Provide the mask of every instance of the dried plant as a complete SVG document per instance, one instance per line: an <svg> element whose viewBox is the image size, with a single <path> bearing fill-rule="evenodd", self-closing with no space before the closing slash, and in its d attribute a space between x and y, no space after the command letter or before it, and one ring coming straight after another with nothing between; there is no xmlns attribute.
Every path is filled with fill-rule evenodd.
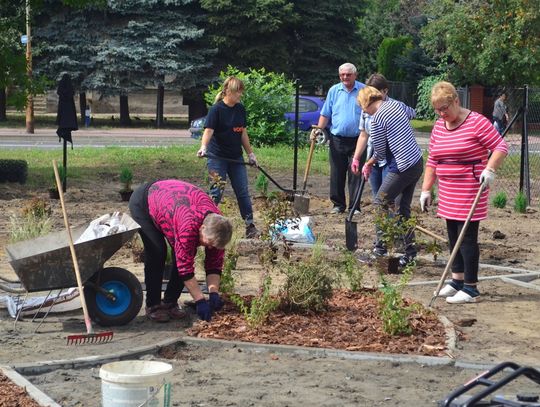
<svg viewBox="0 0 540 407"><path fill-rule="evenodd" d="M15 214L10 216L10 227L9 242L12 243L31 239L48 234L51 230L51 215L52 211L47 202L40 198L34 198L22 206L20 215Z"/></svg>

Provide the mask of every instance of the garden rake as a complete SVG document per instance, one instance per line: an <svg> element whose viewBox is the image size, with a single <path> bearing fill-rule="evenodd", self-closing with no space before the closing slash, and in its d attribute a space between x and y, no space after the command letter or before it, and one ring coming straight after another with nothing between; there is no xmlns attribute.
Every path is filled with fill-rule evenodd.
<svg viewBox="0 0 540 407"><path fill-rule="evenodd" d="M59 174L56 160L53 160L53 167L56 183L59 193L64 222L67 232L69 245L77 282L81 303L83 310L85 323L87 331L86 334L78 334L68 335L67 340L68 345L73 344L77 345L81 344L96 343L105 343L111 341L113 337L113 332L111 331L96 333L94 332L88 311L83 288L81 276L70 227L65 206L61 180Z"/></svg>
<svg viewBox="0 0 540 407"><path fill-rule="evenodd" d="M467 229L474 213L483 191L486 187L484 183L480 185L480 186L461 231L455 244L440 280L435 291L433 296L430 301L428 307L431 308L435 300L438 296L444 282L450 270L450 268L458 252L465 235Z"/></svg>

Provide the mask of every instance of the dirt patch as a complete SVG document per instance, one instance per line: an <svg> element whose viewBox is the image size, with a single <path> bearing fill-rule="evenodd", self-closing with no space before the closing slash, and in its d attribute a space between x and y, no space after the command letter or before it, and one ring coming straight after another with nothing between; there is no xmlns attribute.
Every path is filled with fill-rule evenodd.
<svg viewBox="0 0 540 407"><path fill-rule="evenodd" d="M372 362L344 361L340 359L261 354L230 349L185 348L177 351L186 358L174 363L178 383L174 385L173 399L177 405L249 405L266 406L295 404L294 399L310 405L396 405L427 405L441 398L460 383L473 376L473 372L454 368ZM540 331L538 327L538 307L540 291L510 283L498 278L481 282L482 302L474 305L450 306L440 299L435 302L435 311L448 317L458 328L459 342L453 356L460 360L487 363L509 360L540 367ZM35 334L37 323L26 320L15 325L4 309L0 308L0 364L34 363L41 361L103 355L157 343L167 338L183 337L196 320L193 315L181 323L153 324L141 314L127 326L114 328L114 340L109 344L68 347L65 343L66 334L85 332L82 312L49 316ZM517 214L510 210L490 208L490 218L482 222L480 230L481 262L493 264L496 268L481 268L480 276L500 276L524 270L540 271L540 248L537 237L540 231L540 217L538 213ZM53 372L33 379L63 405L78 406L99 405L99 379L96 368ZM72 224L86 223L104 213L127 210L127 205L120 201L116 183L105 182L70 187L66 196L69 216ZM311 209L315 232L324 238L332 255L337 255L345 245L345 215L328 215L331 203L326 199L328 178L311 177ZM414 285L424 281L438 281L445 265L423 252L410 286L405 289L406 296L423 304L428 304L436 284ZM6 245L10 213L15 213L32 195L47 197L46 191L30 191L22 186L1 184L0 189L0 245ZM339 347L324 338L358 347L347 337L358 329L374 329L354 312L355 323L345 322L334 328L331 320L320 320L313 337L321 341L311 346ZM235 273L239 294L252 295L258 287L260 270L255 251L247 250L240 259ZM373 231L369 194L366 190L358 225L360 249L358 255L364 259L372 247ZM134 261L130 245L125 245L106 265L125 267L142 279L142 265ZM422 334L420 343L399 343L382 348L379 343L365 345L367 349L397 352L404 349L415 353L422 341L439 347L437 339L430 343L429 334ZM424 227L442 236L446 235L444 222L431 214L417 214ZM271 327L295 327L298 322L305 330L305 322L281 317L272 321ZM59 202L53 202L53 230L63 230L63 224ZM378 285L378 276L372 264L367 261L365 281L367 285ZM16 278L3 252L0 258L0 276ZM240 319L224 312L214 324L235 323L240 330ZM218 335L210 323L210 327L195 327L200 336L205 329L212 335ZM301 335L296 343L305 345L314 339ZM252 333L246 340L258 340ZM420 240L430 240L425 236L419 235ZM447 258L447 251L440 258Z"/></svg>

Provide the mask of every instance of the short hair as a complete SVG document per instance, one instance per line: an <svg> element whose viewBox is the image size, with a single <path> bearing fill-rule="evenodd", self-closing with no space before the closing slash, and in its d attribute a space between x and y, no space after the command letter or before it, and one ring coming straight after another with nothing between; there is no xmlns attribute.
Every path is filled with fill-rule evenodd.
<svg viewBox="0 0 540 407"><path fill-rule="evenodd" d="M455 88L451 83L444 81L440 81L435 84L432 88L431 93L431 103L440 102L446 102L451 103L458 98L458 94Z"/></svg>
<svg viewBox="0 0 540 407"><path fill-rule="evenodd" d="M371 104L379 100L383 100L383 95L379 90L372 86L366 86L360 90L357 97L357 101L363 111Z"/></svg>
<svg viewBox="0 0 540 407"><path fill-rule="evenodd" d="M232 224L229 219L221 215L214 213L209 213L204 219L203 224L205 228L204 234L208 240L212 241L214 247L220 249L224 249L225 247L230 241L232 237L233 228Z"/></svg>
<svg viewBox="0 0 540 407"><path fill-rule="evenodd" d="M230 76L225 79L221 91L217 93L214 103L216 103L224 98L228 89L233 92L244 91L245 87L243 81L238 78L234 76Z"/></svg>
<svg viewBox="0 0 540 407"><path fill-rule="evenodd" d="M373 73L366 81L366 85L371 86L381 91L385 89L389 89L389 84L387 80L382 74L378 73Z"/></svg>
<svg viewBox="0 0 540 407"><path fill-rule="evenodd" d="M338 69L338 73L341 73L342 70L346 70L351 72L354 74L358 73L357 72L357 68L351 63L347 63L349 62L342 64Z"/></svg>

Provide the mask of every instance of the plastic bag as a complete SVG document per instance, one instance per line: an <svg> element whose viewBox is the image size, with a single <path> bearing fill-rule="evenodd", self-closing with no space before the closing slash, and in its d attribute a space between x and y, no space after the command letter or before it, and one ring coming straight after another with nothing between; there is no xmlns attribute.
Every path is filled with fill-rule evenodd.
<svg viewBox="0 0 540 407"><path fill-rule="evenodd" d="M298 218L288 219L283 222L278 224L274 224L272 230L271 228L272 239L284 238L286 241L298 243L304 243L313 244L316 240L312 230L312 222L311 217L306 216Z"/></svg>

